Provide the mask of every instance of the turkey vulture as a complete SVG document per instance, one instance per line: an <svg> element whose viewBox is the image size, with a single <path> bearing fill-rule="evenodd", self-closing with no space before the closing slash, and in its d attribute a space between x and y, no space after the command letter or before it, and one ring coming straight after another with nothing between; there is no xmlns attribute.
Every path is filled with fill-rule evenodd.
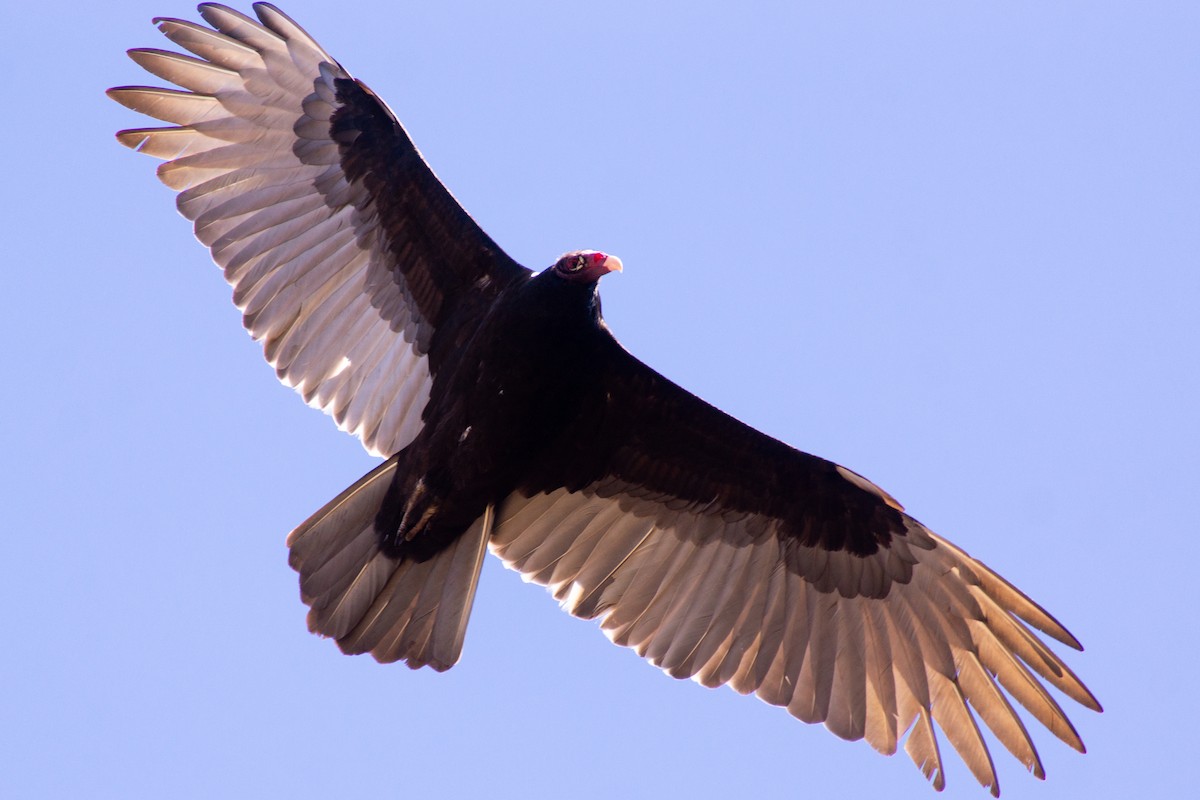
<svg viewBox="0 0 1200 800"><path fill-rule="evenodd" d="M438 181L388 107L280 10L258 2L257 21L218 4L200 5L204 25L168 18L154 20L164 36L193 55L150 49L130 50L134 62L181 89L126 87L109 90L112 99L168 125L120 131L121 144L164 160L157 172L225 274L247 327L282 380L385 460L293 531L287 540L312 631L335 639L342 651L444 671L458 660L486 547L527 578L545 585L572 615L598 620L607 635L673 676L756 695L800 718L891 755L907 732L904 748L938 790L945 784L935 721L979 781L998 796L997 776L975 716L1039 779L1044 769L1011 697L1062 741L1082 752L1080 739L1046 684L1090 709L1101 710L1092 694L1032 629L1076 649L1081 645L1052 616L987 567L916 521L888 494L857 473L763 435L677 386L623 350L602 319L596 282L622 262L598 251L576 250L536 274L508 257Z"/></svg>

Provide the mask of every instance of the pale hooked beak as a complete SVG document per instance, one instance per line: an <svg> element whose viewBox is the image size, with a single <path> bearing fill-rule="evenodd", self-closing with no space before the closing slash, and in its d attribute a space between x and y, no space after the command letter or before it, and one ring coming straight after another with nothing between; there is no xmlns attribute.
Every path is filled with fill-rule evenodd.
<svg viewBox="0 0 1200 800"><path fill-rule="evenodd" d="M585 281L597 281L605 275L611 272L623 272L623 264L619 258L599 251L587 251L585 255L587 262L587 266L577 274Z"/></svg>
<svg viewBox="0 0 1200 800"><path fill-rule="evenodd" d="M608 254L602 263L602 266L606 272L623 272L623 263L618 257Z"/></svg>

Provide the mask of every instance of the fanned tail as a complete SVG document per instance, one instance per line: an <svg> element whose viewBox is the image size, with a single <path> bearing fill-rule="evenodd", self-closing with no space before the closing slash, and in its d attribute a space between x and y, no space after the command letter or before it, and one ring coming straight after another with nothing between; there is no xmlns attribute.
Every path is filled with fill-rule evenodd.
<svg viewBox="0 0 1200 800"><path fill-rule="evenodd" d="M494 517L491 507L451 544L427 560L397 559L382 553L374 524L397 467L399 453L378 466L331 501L288 535L289 563L300 575L301 597L310 607L308 626L313 632L336 639L340 648L348 654L370 653L380 662L404 661L413 669L428 665L441 672L458 662L484 556Z"/></svg>

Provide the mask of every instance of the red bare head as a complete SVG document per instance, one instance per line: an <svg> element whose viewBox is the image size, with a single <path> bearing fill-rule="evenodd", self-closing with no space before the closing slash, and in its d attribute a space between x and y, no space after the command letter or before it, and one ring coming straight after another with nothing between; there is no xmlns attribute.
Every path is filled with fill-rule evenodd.
<svg viewBox="0 0 1200 800"><path fill-rule="evenodd" d="M622 270L622 263L619 258L601 252L590 250L582 250L568 253L562 256L553 267L554 272L560 277L573 282L584 283L593 283L609 272Z"/></svg>

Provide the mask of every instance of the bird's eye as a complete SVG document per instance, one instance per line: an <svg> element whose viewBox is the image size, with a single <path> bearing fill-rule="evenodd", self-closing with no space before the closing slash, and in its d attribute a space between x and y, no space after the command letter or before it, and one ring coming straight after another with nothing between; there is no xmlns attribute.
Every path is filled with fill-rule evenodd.
<svg viewBox="0 0 1200 800"><path fill-rule="evenodd" d="M569 265L568 269L572 272L576 272L584 268L586 261L585 257L583 255L579 255L574 259L573 263Z"/></svg>

